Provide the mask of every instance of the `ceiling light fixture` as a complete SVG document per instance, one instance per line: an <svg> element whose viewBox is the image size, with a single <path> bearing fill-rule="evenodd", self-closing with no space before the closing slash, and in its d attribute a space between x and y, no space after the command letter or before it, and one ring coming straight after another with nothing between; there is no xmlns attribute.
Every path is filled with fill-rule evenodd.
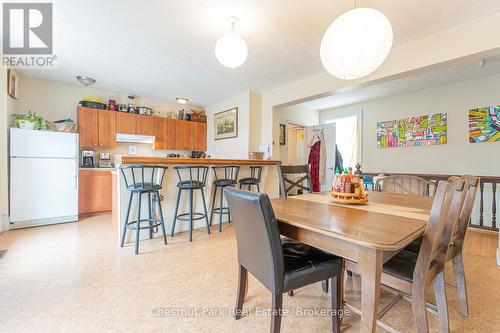
<svg viewBox="0 0 500 333"><path fill-rule="evenodd" d="M89 86L95 83L96 81L96 80L90 77L84 76L76 76L77 80L83 85L85 86Z"/></svg>
<svg viewBox="0 0 500 333"><path fill-rule="evenodd" d="M217 41L215 45L215 53L216 57L220 63L224 66L232 69L236 68L240 66L246 61L248 54L248 48L245 40L236 33L235 32L235 28L239 21L236 17L229 17L228 20L230 27L231 31L220 37Z"/></svg>
<svg viewBox="0 0 500 333"><path fill-rule="evenodd" d="M391 49L393 41L393 32L391 24L387 17L378 10L371 8L356 8L356 1L354 4L355 8L346 12L333 21L325 33L322 40L320 50L320 55L323 66L333 76L341 79L348 80L361 78L370 74L380 67L387 57Z"/></svg>
<svg viewBox="0 0 500 333"><path fill-rule="evenodd" d="M176 100L176 101L178 104L182 104L183 105L188 103L189 101L189 99L181 97L177 97Z"/></svg>

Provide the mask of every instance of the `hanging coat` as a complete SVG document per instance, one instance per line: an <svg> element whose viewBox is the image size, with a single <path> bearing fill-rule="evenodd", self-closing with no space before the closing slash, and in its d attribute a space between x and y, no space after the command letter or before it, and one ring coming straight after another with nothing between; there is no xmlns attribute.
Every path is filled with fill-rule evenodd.
<svg viewBox="0 0 500 333"><path fill-rule="evenodd" d="M325 184L326 182L326 161L327 157L326 148L326 143L323 130L322 130L319 135L319 139L322 144L321 145L320 149L319 168L319 180L320 184Z"/></svg>
<svg viewBox="0 0 500 333"><path fill-rule="evenodd" d="M310 167L311 185L313 192L320 192L320 177L319 173L320 161L321 141L318 141L313 144L310 151L308 161Z"/></svg>

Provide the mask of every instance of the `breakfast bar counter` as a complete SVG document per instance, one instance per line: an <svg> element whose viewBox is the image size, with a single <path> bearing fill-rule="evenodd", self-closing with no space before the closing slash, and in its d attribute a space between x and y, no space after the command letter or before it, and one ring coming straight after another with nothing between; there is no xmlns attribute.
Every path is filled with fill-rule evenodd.
<svg viewBox="0 0 500 333"><path fill-rule="evenodd" d="M173 165L225 165L252 166L257 166L278 165L282 162L275 160L261 160L239 159L227 159L205 158L173 158L151 157L123 156L121 164L144 164Z"/></svg>
<svg viewBox="0 0 500 333"><path fill-rule="evenodd" d="M113 172L113 219L117 232L117 241L119 241L120 232L124 224L130 194L126 189L124 179L119 169L120 165L162 165L168 167L164 177L160 193L162 198L161 205L167 233L170 238L170 229L173 222L178 189L177 184L179 180L174 168L176 166L188 165L197 166L240 166L238 179L250 177L250 166L263 166L260 188L262 192L267 193L271 198L279 196L279 177L278 168L281 162L273 160L229 159L207 158L172 158L149 156L116 156L115 164L116 168ZM211 209L210 205L213 197L213 190L214 174L210 167L204 191L209 215ZM176 224L176 233L174 237L183 237L187 240L187 235L177 232L188 231L188 223L179 221ZM203 211L202 197L200 191L195 191L194 198L194 211ZM187 212L189 208L188 195L183 194L180 201L179 212ZM194 221L193 229L206 228L205 219ZM137 200L133 200L130 216L135 216L137 209ZM125 243L133 241L135 231L127 232ZM142 200L141 211L147 214L148 208L146 200ZM141 239L149 238L149 233L145 231L140 234ZM161 231L154 234L154 237L161 237ZM214 218L214 225L218 226L218 218ZM217 232L217 228L213 228L212 232ZM196 233L192 239L196 242ZM226 222L226 216L223 221Z"/></svg>

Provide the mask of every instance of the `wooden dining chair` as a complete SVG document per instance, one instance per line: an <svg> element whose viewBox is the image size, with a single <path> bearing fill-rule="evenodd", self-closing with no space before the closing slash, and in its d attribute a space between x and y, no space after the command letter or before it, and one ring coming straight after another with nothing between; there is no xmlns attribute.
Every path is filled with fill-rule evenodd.
<svg viewBox="0 0 500 333"><path fill-rule="evenodd" d="M402 250L384 264L381 279L381 284L411 299L416 330L419 333L428 331L427 311L425 297L426 285L429 281L433 282L439 317L441 332L449 332L449 322L446 297L446 289L444 277L444 268L447 253L453 232L457 225L464 203L464 179L456 179L450 182L440 181L437 187L427 226L422 241L422 245L418 254L406 250ZM354 272L358 272L358 268L356 263L346 260L346 268ZM388 308L384 308L379 314L379 319L387 312ZM390 301L389 308L397 303Z"/></svg>
<svg viewBox="0 0 500 333"><path fill-rule="evenodd" d="M306 191L310 194L312 192L311 179L310 174L309 165L302 165L286 166L281 165L278 169L280 176L280 197L285 197L289 196L291 191L296 188L299 190ZM302 183L306 182L305 187Z"/></svg>
<svg viewBox="0 0 500 333"><path fill-rule="evenodd" d="M464 190L467 192L465 197L463 206L457 226L451 236L450 243L446 258L446 262L452 261L455 275L456 287L459 297L461 314L464 316L468 316L468 303L466 283L463 261L463 249L466 232L468 227L474 205L477 192L479 186L480 178L472 175L465 175L460 178L465 181ZM418 254L422 243L422 238L419 238L404 249ZM450 177L447 182L452 182L458 177Z"/></svg>
<svg viewBox="0 0 500 333"><path fill-rule="evenodd" d="M240 319L244 300L248 271L272 293L271 333L280 332L282 310L283 294L327 279L331 279L332 323L332 332L340 332L342 277L343 262L342 258L303 243L287 238L280 238L278 226L269 197L265 194L255 193L228 187L224 190L232 215L235 228L238 256L239 273L235 314L235 319Z"/></svg>
<svg viewBox="0 0 500 333"><path fill-rule="evenodd" d="M390 193L412 195L426 196L430 194L430 188L435 184L422 178L416 176L406 175L394 175L392 176L385 176L378 178L375 184L375 189L378 191Z"/></svg>

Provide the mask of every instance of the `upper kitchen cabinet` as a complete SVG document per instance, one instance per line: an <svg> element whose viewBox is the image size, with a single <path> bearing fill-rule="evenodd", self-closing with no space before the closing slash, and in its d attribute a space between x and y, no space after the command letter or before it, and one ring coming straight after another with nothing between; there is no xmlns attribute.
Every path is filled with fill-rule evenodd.
<svg viewBox="0 0 500 333"><path fill-rule="evenodd" d="M138 115L134 114L117 112L116 115L116 132L119 133L128 134L151 135L151 136L155 135L155 122L161 122L161 118L142 115Z"/></svg>
<svg viewBox="0 0 500 333"><path fill-rule="evenodd" d="M116 112L103 110L99 110L99 146L105 148L112 148L116 146L116 120L115 118Z"/></svg>
<svg viewBox="0 0 500 333"><path fill-rule="evenodd" d="M133 114L127 113L117 112L115 116L116 118L116 133L131 134L136 134L136 116Z"/></svg>
<svg viewBox="0 0 500 333"><path fill-rule="evenodd" d="M207 128L205 123L201 123L174 119L154 117L154 133L156 140L155 139L154 149L165 150L183 150L187 151L191 150L200 151L206 151L207 147Z"/></svg>
<svg viewBox="0 0 500 333"><path fill-rule="evenodd" d="M192 148L192 122L181 120L174 120L175 128L176 150L191 150Z"/></svg>
<svg viewBox="0 0 500 333"><path fill-rule="evenodd" d="M176 141L175 137L176 133L175 128L175 124L176 120L166 118L154 117L155 120L154 125L155 130L154 133L155 137L155 141L154 148L162 150L176 150Z"/></svg>
<svg viewBox="0 0 500 333"><path fill-rule="evenodd" d="M207 128L206 123L192 122L191 123L191 150L198 151L206 151L207 149Z"/></svg>
<svg viewBox="0 0 500 333"><path fill-rule="evenodd" d="M116 135L115 112L104 110L83 107L79 107L77 112L78 116L78 123L79 141L80 147L90 148L94 147L111 148L116 146Z"/></svg>
<svg viewBox="0 0 500 333"><path fill-rule="evenodd" d="M95 147L99 145L99 132L98 128L99 116L99 110L90 108L79 107L77 111L78 125L79 139L79 143L80 147Z"/></svg>
<svg viewBox="0 0 500 333"><path fill-rule="evenodd" d="M143 135L147 135L154 136L155 134L155 122L161 120L161 118L143 115L136 115L136 134Z"/></svg>

